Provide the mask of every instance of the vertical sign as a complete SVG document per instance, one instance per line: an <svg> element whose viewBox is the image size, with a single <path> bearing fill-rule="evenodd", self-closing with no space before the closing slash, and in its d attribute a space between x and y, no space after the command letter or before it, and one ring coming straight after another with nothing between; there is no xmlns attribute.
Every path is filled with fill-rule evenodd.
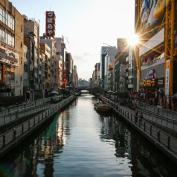
<svg viewBox="0 0 177 177"><path fill-rule="evenodd" d="M166 65L165 74L165 95L168 96L169 96L170 92L170 61L166 61Z"/></svg>
<svg viewBox="0 0 177 177"><path fill-rule="evenodd" d="M46 11L46 36L49 37L54 37L55 35L55 17L56 19L54 11Z"/></svg>

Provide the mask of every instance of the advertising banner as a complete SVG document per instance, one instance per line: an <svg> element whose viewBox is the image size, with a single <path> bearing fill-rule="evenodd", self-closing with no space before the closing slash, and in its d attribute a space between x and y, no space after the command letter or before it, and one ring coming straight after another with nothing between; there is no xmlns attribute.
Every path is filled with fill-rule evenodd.
<svg viewBox="0 0 177 177"><path fill-rule="evenodd" d="M170 95L170 61L166 61L166 65L165 74L165 95L168 96Z"/></svg>
<svg viewBox="0 0 177 177"><path fill-rule="evenodd" d="M170 0L169 1L163 0L141 0L140 8L141 6L140 13L140 24L141 34L150 38L151 37L161 30L164 26L165 14L165 8L167 4Z"/></svg>
<svg viewBox="0 0 177 177"><path fill-rule="evenodd" d="M56 19L54 11L46 11L46 36L49 37L54 37L55 35L55 17Z"/></svg>
<svg viewBox="0 0 177 177"><path fill-rule="evenodd" d="M18 66L19 64L19 55L16 53L12 51L6 49L1 46L0 49L0 61L3 63L10 64L8 65Z"/></svg>

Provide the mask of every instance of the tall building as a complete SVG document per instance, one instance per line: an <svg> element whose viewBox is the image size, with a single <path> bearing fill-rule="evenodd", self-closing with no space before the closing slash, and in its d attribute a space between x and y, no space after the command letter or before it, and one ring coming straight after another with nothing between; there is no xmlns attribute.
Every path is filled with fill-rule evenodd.
<svg viewBox="0 0 177 177"><path fill-rule="evenodd" d="M25 64L25 68L27 72L28 70L29 80L29 88L23 88L28 91L27 92L30 90L30 91L33 96L33 97L38 98L39 96L40 93L41 95L41 90L43 90L42 82L40 79L39 75L40 69L39 64L40 60L39 53L39 23L36 21L32 19L28 19L25 15L24 17L24 42L27 47L27 63ZM42 95L40 96L41 98L42 96Z"/></svg>
<svg viewBox="0 0 177 177"><path fill-rule="evenodd" d="M67 86L72 87L72 81L73 67L73 61L71 53L66 52L65 65L65 73L67 82Z"/></svg>
<svg viewBox="0 0 177 177"><path fill-rule="evenodd" d="M99 87L100 85L100 63L96 63L95 66L95 71L94 78L95 80L94 81L95 87Z"/></svg>
<svg viewBox="0 0 177 177"><path fill-rule="evenodd" d="M155 94L160 89L166 96L166 102L169 106L170 102L169 96L173 96L173 94L177 92L177 73L175 69L176 64L177 52L177 39L176 35L177 13L175 9L177 8L177 1L163 1L159 0L149 3L145 0L136 0L135 12L136 14L135 23L136 29L136 33L139 34L141 41L141 46L139 46L136 54L137 76L137 81L141 80L137 84L138 88L146 91L151 90L151 94Z"/></svg>
<svg viewBox="0 0 177 177"><path fill-rule="evenodd" d="M48 92L52 89L51 80L51 61L50 63L51 59L51 49L48 45L44 43L40 43L40 54L42 59L43 57L44 61L44 79L43 81L45 93L47 94L47 92Z"/></svg>
<svg viewBox="0 0 177 177"><path fill-rule="evenodd" d="M103 89L107 89L107 82L108 78L109 64L114 60L116 53L116 47L110 46L102 46L101 49L101 59L100 63L101 67L101 86Z"/></svg>
<svg viewBox="0 0 177 177"><path fill-rule="evenodd" d="M105 57L105 83L104 81L105 85L105 89L108 90L112 90L113 76L113 72L112 74L113 69L113 65L117 51L117 48L115 47L110 47L108 51L107 52L106 56Z"/></svg>
<svg viewBox="0 0 177 177"><path fill-rule="evenodd" d="M0 96L22 96L23 94L23 72L24 56L23 52L24 42L23 43L24 30L23 25L24 27L23 17L18 11L12 4L12 3L7 0L1 0L0 3Z"/></svg>
<svg viewBox="0 0 177 177"><path fill-rule="evenodd" d="M64 53L65 48L64 39L62 38L55 38L56 44L56 58L58 65L58 80L57 78L58 82L58 88L62 88L63 87L63 83L64 75L63 77L64 73L64 68L65 54L64 56L65 51Z"/></svg>
<svg viewBox="0 0 177 177"><path fill-rule="evenodd" d="M128 55L128 47L127 40L124 38L121 38L117 39L117 53L115 58L114 69L114 91L119 92L127 92L128 86L128 79L126 74L128 67L128 61L126 60Z"/></svg>
<svg viewBox="0 0 177 177"><path fill-rule="evenodd" d="M128 55L127 59L128 63L128 89L131 91L135 91L137 90L136 86L137 87L136 70L136 66L135 59L134 49L131 47L129 47Z"/></svg>
<svg viewBox="0 0 177 177"><path fill-rule="evenodd" d="M72 80L73 83L73 87L75 90L78 86L78 78L77 67L78 66L74 65L73 70L73 75L72 73L73 77L73 82Z"/></svg>
<svg viewBox="0 0 177 177"><path fill-rule="evenodd" d="M58 88L58 61L56 55L57 57L56 52L57 52L56 49L56 44L55 39L51 38L49 38L41 37L40 39L40 43L42 43L46 44L50 47L51 55L50 63L51 67L51 86L52 90L57 90Z"/></svg>

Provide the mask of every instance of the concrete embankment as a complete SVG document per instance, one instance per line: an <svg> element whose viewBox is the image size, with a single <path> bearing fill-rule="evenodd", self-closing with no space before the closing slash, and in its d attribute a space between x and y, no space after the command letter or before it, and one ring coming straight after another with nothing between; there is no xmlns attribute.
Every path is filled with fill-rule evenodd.
<svg viewBox="0 0 177 177"><path fill-rule="evenodd" d="M69 97L65 99L58 103L54 104L50 104L47 109L46 109L38 114L35 115L22 122L10 129L0 134L0 154L1 158L3 156L12 149L16 146L23 140L27 137L48 120L52 119L52 116L60 110L62 109L73 101L76 97L72 95L72 96ZM47 106L45 105L44 105L45 107Z"/></svg>
<svg viewBox="0 0 177 177"><path fill-rule="evenodd" d="M135 111L134 111L130 109L125 106L122 106L117 103L116 103L105 97L101 96L100 99L104 102L110 105L114 110L117 113L125 120L135 129L142 135L151 142L158 148L167 156L172 159L176 164L177 162L177 140L176 136L175 136L164 129L160 126L151 121L149 121L145 118L143 116L137 117L135 115ZM152 116L151 119L153 118Z"/></svg>

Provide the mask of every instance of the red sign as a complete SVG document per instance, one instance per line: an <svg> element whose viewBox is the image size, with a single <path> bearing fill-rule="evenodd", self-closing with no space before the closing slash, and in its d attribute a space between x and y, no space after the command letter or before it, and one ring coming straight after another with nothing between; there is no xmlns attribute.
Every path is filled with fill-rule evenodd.
<svg viewBox="0 0 177 177"><path fill-rule="evenodd" d="M49 37L54 37L55 35L55 19L56 17L54 11L46 11L46 36Z"/></svg>

